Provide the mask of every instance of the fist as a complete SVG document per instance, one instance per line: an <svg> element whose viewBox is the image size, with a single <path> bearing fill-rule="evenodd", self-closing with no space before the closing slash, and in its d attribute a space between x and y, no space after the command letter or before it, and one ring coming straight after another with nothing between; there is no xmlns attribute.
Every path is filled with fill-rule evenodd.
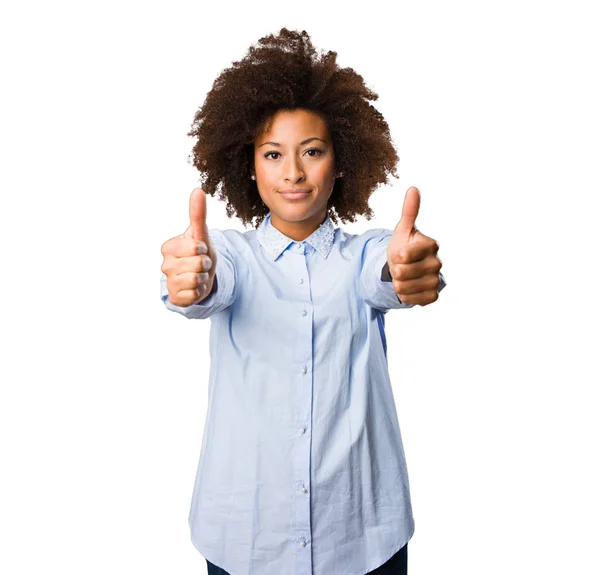
<svg viewBox="0 0 600 575"><path fill-rule="evenodd" d="M416 187L410 187L406 193L401 218L390 239L387 250L387 261L395 292L398 298L403 303L425 306L438 300L439 273L443 262L436 256L440 246L434 239L424 235L416 229L415 222L420 206L420 193Z"/></svg>
<svg viewBox="0 0 600 575"><path fill-rule="evenodd" d="M197 188L192 191L189 206L190 225L183 234L170 239L161 246L161 250L164 260L160 270L166 275L169 299L173 304L182 307L186 307L200 302L210 294L213 287L217 261L217 254L211 242L206 221L206 195L202 189Z"/></svg>

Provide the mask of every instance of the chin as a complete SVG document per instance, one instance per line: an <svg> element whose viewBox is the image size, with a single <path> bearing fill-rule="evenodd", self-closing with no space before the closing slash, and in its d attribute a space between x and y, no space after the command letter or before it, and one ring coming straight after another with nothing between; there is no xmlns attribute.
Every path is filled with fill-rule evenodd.
<svg viewBox="0 0 600 575"><path fill-rule="evenodd" d="M296 213L298 212L292 214L279 211L275 214L282 220L290 222L300 222L305 220L309 218L309 215L306 213Z"/></svg>

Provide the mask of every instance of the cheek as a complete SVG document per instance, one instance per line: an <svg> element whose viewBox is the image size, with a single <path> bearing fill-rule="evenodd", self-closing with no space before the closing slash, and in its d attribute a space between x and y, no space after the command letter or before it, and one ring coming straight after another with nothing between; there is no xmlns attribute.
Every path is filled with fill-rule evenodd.
<svg viewBox="0 0 600 575"><path fill-rule="evenodd" d="M323 182L327 182L333 179L333 165L330 163L325 163L318 166L314 174L314 176Z"/></svg>
<svg viewBox="0 0 600 575"><path fill-rule="evenodd" d="M276 171L273 167L273 165L270 165L263 161L257 160L255 162L255 168L257 176L260 176L262 180L267 180L274 177Z"/></svg>

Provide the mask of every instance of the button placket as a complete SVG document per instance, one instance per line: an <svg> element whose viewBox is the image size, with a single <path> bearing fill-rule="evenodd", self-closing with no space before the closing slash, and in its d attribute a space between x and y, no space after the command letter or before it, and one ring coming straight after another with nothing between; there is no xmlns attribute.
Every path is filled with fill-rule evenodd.
<svg viewBox="0 0 600 575"><path fill-rule="evenodd" d="M309 428L311 417L312 395L312 377L306 377L310 372L312 365L312 352L313 330L310 287L310 281L307 258L295 258L300 265L297 277L299 284L304 284L298 290L299 298L296 303L301 305L299 310L301 318L298 324L298 344L295 350L294 357L296 373L294 380L294 400L296 405L299 428L296 438L306 437L306 441L298 441L296 445L297 456L294 460L294 469L295 479L294 484L295 494L294 498L295 534L301 547L306 547L311 536L310 518L311 514L310 475L310 461L311 457ZM312 558L310 553L300 553L298 557L300 572L310 573L312 566ZM309 248L308 244L298 243L293 246L297 254L308 254Z"/></svg>

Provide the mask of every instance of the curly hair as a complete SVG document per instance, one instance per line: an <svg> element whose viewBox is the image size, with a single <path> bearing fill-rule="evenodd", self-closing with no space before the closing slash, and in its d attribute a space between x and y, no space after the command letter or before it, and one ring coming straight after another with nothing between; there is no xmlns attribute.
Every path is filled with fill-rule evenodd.
<svg viewBox="0 0 600 575"><path fill-rule="evenodd" d="M337 53L332 51L318 57L306 31L298 32L282 28L277 36L271 34L259 39L258 45L251 46L242 61L235 61L217 77L201 108L196 112L189 136L199 138L187 160L199 170L202 189L212 197L219 189L219 199L226 201L227 217L237 216L245 225L253 222L257 228L269 212L259 194L256 182L249 178L254 160L254 141L268 126L271 119L278 110L305 109L317 114L326 124L333 142L336 170L343 172L344 177L336 179L328 204L328 214L334 222L354 222L356 215L363 215L369 220L374 215L367 201L379 183L387 183L389 173L398 178L395 170L398 159L385 118L367 100L378 100L378 95L366 86L362 77L351 68L340 68L336 61Z"/></svg>

